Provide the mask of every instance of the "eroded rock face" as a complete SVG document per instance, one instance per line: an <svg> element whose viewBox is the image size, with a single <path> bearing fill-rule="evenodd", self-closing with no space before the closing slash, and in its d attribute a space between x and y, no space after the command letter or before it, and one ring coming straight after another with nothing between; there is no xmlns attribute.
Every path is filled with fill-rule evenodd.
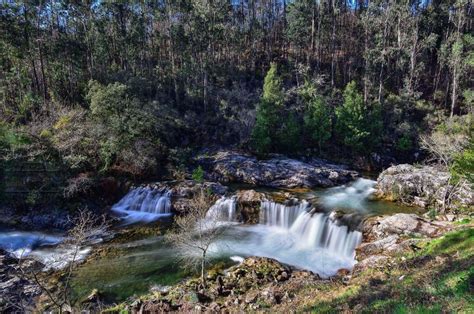
<svg viewBox="0 0 474 314"><path fill-rule="evenodd" d="M402 165L392 166L381 173L378 178L376 188L376 195L381 198L397 201L416 206L425 207L434 205L442 207L447 194L453 190L453 186L448 185L449 177L449 173L437 170L436 168L427 166L421 167L416 167L406 164L400 164ZM456 185L456 192L452 194L452 198L451 202L444 202L449 206L453 207L464 206L474 206L474 192L468 184Z"/></svg>
<svg viewBox="0 0 474 314"><path fill-rule="evenodd" d="M354 179L358 176L357 172L348 170L342 166L330 164L320 160L314 159L306 161L302 161L288 158L281 156L276 156L270 159L264 160L259 160L252 156L235 152L227 151L222 151L209 156L199 157L198 161L204 168L207 172L207 177L213 181L225 183L237 182L264 186L292 188L301 187L328 187L346 183Z"/></svg>

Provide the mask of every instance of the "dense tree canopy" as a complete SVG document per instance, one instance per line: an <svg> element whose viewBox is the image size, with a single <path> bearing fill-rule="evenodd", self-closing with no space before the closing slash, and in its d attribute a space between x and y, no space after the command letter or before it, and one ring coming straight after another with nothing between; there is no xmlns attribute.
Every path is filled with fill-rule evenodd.
<svg viewBox="0 0 474 314"><path fill-rule="evenodd" d="M59 1L2 2L0 9L1 125L0 142L3 148L27 142L39 150L35 158L48 150L58 162L89 169L118 169L137 174L160 168L175 148L208 145L240 145L260 153L280 152L293 153L308 151L331 158L367 154L372 150L408 159L417 148L419 133L427 132L447 118L472 113L472 3L466 0L426 1L247 0L127 2L88 1L77 2ZM309 95L303 91L309 86L317 91Z"/></svg>

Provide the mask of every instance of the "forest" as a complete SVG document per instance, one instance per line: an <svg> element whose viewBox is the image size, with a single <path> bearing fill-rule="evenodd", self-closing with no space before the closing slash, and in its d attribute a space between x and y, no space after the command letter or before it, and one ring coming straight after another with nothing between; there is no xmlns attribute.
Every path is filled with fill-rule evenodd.
<svg viewBox="0 0 474 314"><path fill-rule="evenodd" d="M344 233L344 251L339 255L354 261L356 246L390 234L387 230L366 234L366 223L377 220L371 214L419 215L430 221L426 228L403 233L433 237L455 230L448 238L428 243L415 254L448 254L456 252L441 245L466 244L467 251L442 265L446 271L462 271L471 281L461 294L440 292L433 309L468 310L474 302L465 295L472 291L472 229L456 230L458 224L472 227L474 168L474 43L473 6L470 0L163 0L152 1L48 0L4 1L0 5L0 217L0 257L5 249L2 236L24 224L36 230L61 223L61 233L72 226L62 214L79 215L79 236L71 266L94 232L86 228L97 222L85 208L99 215L114 210L137 229L123 229L113 241L164 233L166 228L144 224L157 220L128 213L134 209L160 215L177 214L176 223L189 231L197 221L210 219L209 213L221 208L227 221L290 228L294 217L306 217L306 205L339 213L346 205L369 220L341 216L334 226L326 216L324 229ZM420 303L392 281L382 279L391 299L402 293L411 304L371 303L376 297L363 294L324 297L334 303L327 309L347 310L346 305L364 304L369 311L387 311L392 305L414 310ZM206 294L205 268L221 262L208 263L206 253L223 233L217 232L202 252L201 269L201 286L197 287L200 310L210 310L201 299ZM65 288L80 276L81 268L69 267ZM273 278L279 282L285 272L291 280L295 270L273 265L278 271ZM106 299L118 302L133 294L122 291L109 294ZM280 313L291 309L281 296L272 303ZM295 262L273 252L260 254L294 266ZM64 304L56 296L51 303L63 312L70 290L64 290ZM172 241L192 241L197 234L183 235L176 231ZM244 273L263 262L245 261L238 265ZM316 206L298 188L310 189L320 201ZM159 310L191 310L172 302ZM251 304L239 310L257 310L256 303L238 300L236 304ZM418 264L403 266L417 279ZM373 273L357 287L372 287ZM298 310L311 311L317 305L298 304ZM344 281L347 276L336 269L329 273ZM221 228L219 223L217 227L201 227L204 235ZM231 183L253 185L252 190L232 187ZM34 280L48 296L52 295L34 274ZM439 271L429 261L421 271ZM225 285L215 278L209 281L223 291ZM349 198L331 203L336 192ZM399 263L392 276L405 276ZM109 218L99 224L101 232L108 228ZM319 270L305 264L302 268L320 274ZM372 193L384 201L370 203ZM321 236L331 250L337 245ZM188 278L176 270L170 277ZM55 218L42 215L54 208ZM349 220L347 232L337 229ZM324 309L328 304L318 300L317 308ZM357 258L374 255L357 251ZM257 187L273 188L279 191L260 191ZM0 311L4 300L0 285ZM397 245L403 240L402 232L397 235ZM329 189L321 194L312 188ZM443 270L430 276L434 281ZM298 231L317 227L315 223ZM245 251L244 256L261 255ZM408 284L408 292L418 288ZM188 201L189 192L197 198ZM228 306L216 301L222 310ZM342 270L355 266L349 262Z"/></svg>
<svg viewBox="0 0 474 314"><path fill-rule="evenodd" d="M161 1L136 3L47 1L3 2L1 9L1 64L2 70L1 143L4 153L46 159L78 171L117 171L136 176L161 172L170 161L175 165L183 150L208 145L237 146L260 153L309 153L332 158L363 156L375 152L402 160L414 160L419 147L419 135L438 129L468 133L473 106L472 71L473 62L472 5L469 1L270 1Z"/></svg>

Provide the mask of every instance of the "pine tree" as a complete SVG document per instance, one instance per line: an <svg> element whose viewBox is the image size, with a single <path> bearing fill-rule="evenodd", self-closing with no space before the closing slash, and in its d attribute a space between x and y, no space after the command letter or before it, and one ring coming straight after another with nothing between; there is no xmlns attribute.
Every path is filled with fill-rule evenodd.
<svg viewBox="0 0 474 314"><path fill-rule="evenodd" d="M368 107L363 101L363 97L358 91L355 81L351 81L346 87L344 91L344 101L342 105L336 108L336 112L337 122L336 127L337 133L345 145L357 153L361 153L372 148L377 144L379 137L381 123L380 112L376 106L372 108Z"/></svg>
<svg viewBox="0 0 474 314"><path fill-rule="evenodd" d="M304 130L308 141L311 147L317 147L321 153L323 143L324 144L330 138L332 126L331 115L331 111L324 97L316 93L316 89L308 83L306 83L301 93L305 104L304 125Z"/></svg>
<svg viewBox="0 0 474 314"><path fill-rule="evenodd" d="M256 123L252 133L252 143L255 151L260 154L265 154L270 152L276 148L278 128L280 124L280 114L283 104L284 94L282 91L282 84L277 72L277 65L273 62L265 77L263 90L263 94L257 107L256 119Z"/></svg>
<svg viewBox="0 0 474 314"><path fill-rule="evenodd" d="M302 129L300 124L295 114L293 113L288 115L288 117L282 126L279 132L278 143L281 150L288 153L293 153L298 152L301 148L301 140L302 138L301 133Z"/></svg>

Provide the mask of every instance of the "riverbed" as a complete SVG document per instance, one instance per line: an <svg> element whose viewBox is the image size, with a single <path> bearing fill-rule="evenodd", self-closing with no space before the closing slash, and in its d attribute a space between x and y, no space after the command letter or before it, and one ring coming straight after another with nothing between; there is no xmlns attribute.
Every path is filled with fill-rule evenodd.
<svg viewBox="0 0 474 314"><path fill-rule="evenodd" d="M334 275L339 268L350 269L355 265L355 249L362 240L362 233L332 218L331 212L335 210L365 216L403 212L415 212L419 213L420 209L372 199L374 181L366 179L359 179L350 184L334 188L294 191L297 199L291 206L269 200L261 203L259 223L250 225L239 222L236 204L232 194L222 198L212 207L209 213L220 213L221 220L226 229L222 236L210 248L211 265L222 267L227 267L248 256L260 256L269 257L294 267L312 271L324 278ZM193 273L195 269L183 269L179 258L180 254L164 240L163 236L169 225L172 203L165 191L132 191L114 207L114 212L123 219L117 228L117 232L122 234L119 240L115 239L83 250L91 250L91 256L77 268L72 284L75 293L78 298L84 297L93 289L98 289L108 302L119 302L131 296L145 293L151 289L159 290L168 285L174 284ZM7 247L9 241L5 230L0 236L0 247L11 251L26 250L32 257L59 254L57 243L61 242L61 235L35 234L22 234L27 238L23 241L17 237L15 247ZM319 203L326 212L314 212L314 203ZM277 193L281 191L262 188L267 193ZM133 237L127 238L127 234L133 234Z"/></svg>

